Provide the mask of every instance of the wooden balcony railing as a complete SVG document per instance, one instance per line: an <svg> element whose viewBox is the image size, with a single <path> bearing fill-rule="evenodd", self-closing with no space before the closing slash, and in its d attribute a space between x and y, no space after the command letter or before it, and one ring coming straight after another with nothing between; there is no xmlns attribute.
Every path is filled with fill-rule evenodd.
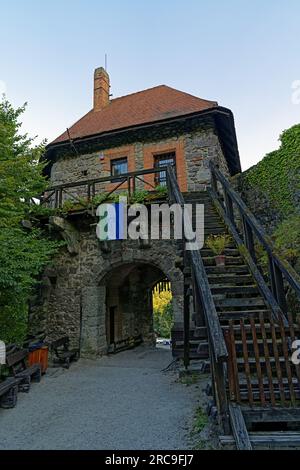
<svg viewBox="0 0 300 470"><path fill-rule="evenodd" d="M105 193L105 198L102 202L110 197L112 193L120 189L127 191L129 197L137 190L138 182L142 183L144 188L149 188L154 191L157 187L157 186L147 179L145 181L144 177L157 174L167 170L167 166L158 168L139 170L116 176L110 176L85 180L81 181L66 183L53 186L48 188L44 195L40 197L40 204L50 203L52 208L61 208L66 200L72 200L80 202L83 198L87 201L92 201L97 194ZM116 185L106 193L105 187L107 184Z"/></svg>

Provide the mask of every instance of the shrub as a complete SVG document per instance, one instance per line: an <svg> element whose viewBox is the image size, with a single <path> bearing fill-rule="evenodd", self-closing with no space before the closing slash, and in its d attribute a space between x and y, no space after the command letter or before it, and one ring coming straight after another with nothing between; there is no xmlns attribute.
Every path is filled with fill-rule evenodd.
<svg viewBox="0 0 300 470"><path fill-rule="evenodd" d="M206 246L213 251L214 255L217 256L222 255L227 247L231 240L230 236L226 234L221 234L219 235L211 235L207 238L206 242Z"/></svg>
<svg viewBox="0 0 300 470"><path fill-rule="evenodd" d="M171 292L167 291L163 291L161 292L154 292L153 297L153 316L154 330L159 336L163 337L170 338L171 334L171 330L173 323L173 310L171 300L172 302L172 296Z"/></svg>

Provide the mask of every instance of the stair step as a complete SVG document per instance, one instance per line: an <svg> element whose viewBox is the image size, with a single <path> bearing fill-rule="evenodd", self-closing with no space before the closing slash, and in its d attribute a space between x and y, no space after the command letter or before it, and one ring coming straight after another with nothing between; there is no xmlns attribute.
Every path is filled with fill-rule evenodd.
<svg viewBox="0 0 300 470"><path fill-rule="evenodd" d="M193 346L198 346L201 341L201 340L194 339L190 339L189 342L190 345ZM180 340L179 340L175 342L175 346L178 347L183 347L184 345L184 341Z"/></svg>
<svg viewBox="0 0 300 470"><path fill-rule="evenodd" d="M208 277L210 283L213 287L216 283L219 285L229 284L233 285L234 282L236 284L234 285L245 283L249 283L249 282L253 283L253 278L251 274L241 275L237 276L236 274L209 274Z"/></svg>
<svg viewBox="0 0 300 470"><path fill-rule="evenodd" d="M232 298L228 299L225 298L221 299L217 298L214 300L216 307L237 307L242 306L240 307L255 306L265 306L265 302L264 301L261 297L256 297L258 298Z"/></svg>
<svg viewBox="0 0 300 470"><path fill-rule="evenodd" d="M185 201L199 199L203 199L211 201L211 199L209 193L206 191L195 191L193 192L186 192L182 193L185 200Z"/></svg>
<svg viewBox="0 0 300 470"><path fill-rule="evenodd" d="M211 228L204 226L204 234L207 235L216 235L223 234L225 231L224 227L212 228Z"/></svg>
<svg viewBox="0 0 300 470"><path fill-rule="evenodd" d="M256 361L255 358L248 358L248 361L250 365L256 365ZM237 363L240 365L244 365L245 363L245 362L244 358L237 358ZM260 357L259 362L261 363L265 363L267 362L265 357ZM270 363L276 363L274 356L269 358ZM280 357L278 358L279 362L283 363L285 362L285 358L284 357Z"/></svg>
<svg viewBox="0 0 300 470"><path fill-rule="evenodd" d="M259 290L258 290L257 286L251 285L253 286L246 286L226 285L212 285L210 290L214 293L226 293L231 294L235 293L240 294L259 294Z"/></svg>
<svg viewBox="0 0 300 470"><path fill-rule="evenodd" d="M232 328L235 333L235 337L237 333L241 334L241 330L240 323L236 323L238 324L233 324ZM252 328L250 324L244 323L244 328L247 333L250 333L252 330ZM270 330L271 326L270 323L264 322L265 329L267 334L270 334ZM261 327L260 323L257 318L255 319L254 320L256 329L260 331ZM223 330L228 330L229 328L229 326L227 322L226 324L222 325L221 326ZM197 330L197 328L195 328L194 333L194 335Z"/></svg>
<svg viewBox="0 0 300 470"><path fill-rule="evenodd" d="M218 267L215 265L209 265L205 267L207 274L223 274L234 273L249 274L249 269L247 265L243 264L242 265L230 266Z"/></svg>
<svg viewBox="0 0 300 470"><path fill-rule="evenodd" d="M236 257L227 257L225 263L225 268L235 265L243 265L244 261L242 257L238 256ZM208 266L215 265L215 258L213 257L204 257L202 258L204 265Z"/></svg>
<svg viewBox="0 0 300 470"><path fill-rule="evenodd" d="M243 341L239 339L235 339L235 344L236 346L243 345ZM259 338L257 339L257 343L258 345L262 345L264 344L264 340ZM273 345L273 341L272 338L266 338L266 342L271 345ZM247 345L253 345L253 338L252 340L251 338L246 340ZM277 344L282 344L282 340L281 338L277 338Z"/></svg>
<svg viewBox="0 0 300 470"><path fill-rule="evenodd" d="M245 378L241 378L241 374L239 374L239 385L244 387L247 388L247 379ZM298 378L292 376L291 380L292 384L298 386L294 388L299 388L299 385ZM255 378L251 378L251 384L254 386L259 386L259 381L258 379L254 377ZM263 385L268 386L269 386L269 380L267 377L263 377L262 380ZM272 381L272 382L274 386L278 386L279 384L278 378L274 377L273 376ZM285 377L283 377L282 380L283 385L289 385L289 380Z"/></svg>
<svg viewBox="0 0 300 470"><path fill-rule="evenodd" d="M224 254L229 257L234 256L240 256L240 251L235 248L226 248ZM202 258L203 257L212 257L214 256L212 250L206 247L205 247L200 250Z"/></svg>
<svg viewBox="0 0 300 470"><path fill-rule="evenodd" d="M226 231L226 230L225 226L219 223L208 223L204 222L204 231L205 229L208 233L209 230L222 230L222 233L225 233ZM192 226L194 230L196 227L196 221L194 220L192 220Z"/></svg>
<svg viewBox="0 0 300 470"><path fill-rule="evenodd" d="M246 310L230 311L226 311L218 312L219 317L222 324L222 321L235 320L239 320L240 318L244 318L257 317L261 314L264 314L269 311L267 309L263 310Z"/></svg>
<svg viewBox="0 0 300 470"><path fill-rule="evenodd" d="M296 431L278 431L274 432L268 431L263 432L249 432L249 436L251 444L253 445L254 449L266 448L272 448L276 449L281 448L283 449L299 447L300 445L300 432ZM235 440L233 436L229 435L219 436L220 441L222 445L235 445Z"/></svg>

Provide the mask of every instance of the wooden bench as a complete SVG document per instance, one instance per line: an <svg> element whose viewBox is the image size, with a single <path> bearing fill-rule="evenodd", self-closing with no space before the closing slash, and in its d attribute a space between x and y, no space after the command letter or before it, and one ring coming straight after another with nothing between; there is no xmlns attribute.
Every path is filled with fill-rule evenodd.
<svg viewBox="0 0 300 470"><path fill-rule="evenodd" d="M50 348L55 355L56 356L53 361L55 365L60 365L66 368L69 368L72 361L77 361L79 357L79 349L69 349L69 336L64 336L56 340L51 343Z"/></svg>
<svg viewBox="0 0 300 470"><path fill-rule="evenodd" d="M0 407L8 409L8 408L12 408L16 406L17 400L18 387L20 380L15 378L9 377L0 383Z"/></svg>
<svg viewBox="0 0 300 470"><path fill-rule="evenodd" d="M16 379L20 379L19 386L19 391L25 392L29 392L30 388L31 381L40 382L41 378L41 368L40 364L34 364L28 367L26 361L28 354L28 350L22 349L7 355L6 361L7 365L11 370L13 375Z"/></svg>

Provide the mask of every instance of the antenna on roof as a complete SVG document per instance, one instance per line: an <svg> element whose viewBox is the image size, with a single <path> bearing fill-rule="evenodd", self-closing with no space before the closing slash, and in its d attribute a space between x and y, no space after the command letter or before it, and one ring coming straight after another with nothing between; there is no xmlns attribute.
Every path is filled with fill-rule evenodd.
<svg viewBox="0 0 300 470"><path fill-rule="evenodd" d="M74 144L73 139L71 139L70 133L68 128L65 130L67 130L68 138L69 138L69 142L71 147L75 152L77 156L79 155L77 150Z"/></svg>
<svg viewBox="0 0 300 470"><path fill-rule="evenodd" d="M105 69L107 72L107 53L105 53Z"/></svg>

